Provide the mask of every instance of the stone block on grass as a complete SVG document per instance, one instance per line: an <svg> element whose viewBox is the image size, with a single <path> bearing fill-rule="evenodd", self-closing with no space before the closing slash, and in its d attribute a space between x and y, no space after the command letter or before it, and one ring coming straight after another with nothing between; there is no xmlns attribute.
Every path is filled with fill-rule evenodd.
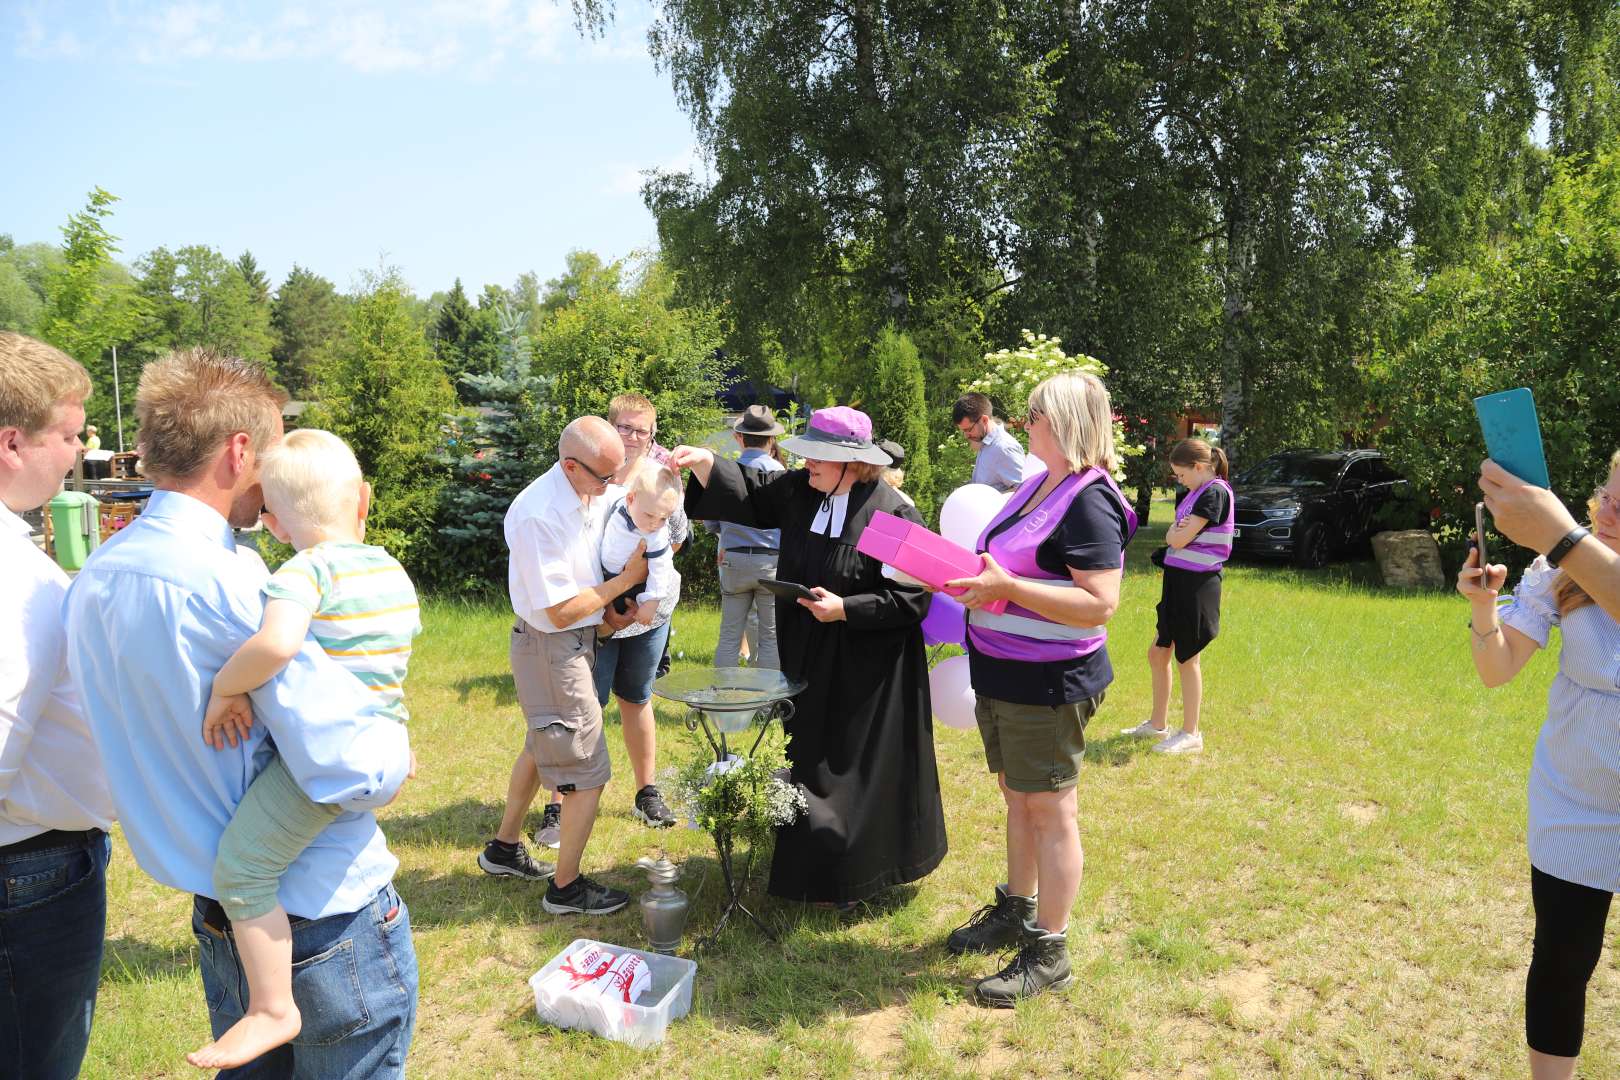
<svg viewBox="0 0 1620 1080"><path fill-rule="evenodd" d="M1372 549L1384 584L1395 587L1421 589L1443 589L1448 584L1441 565L1438 546L1432 534L1425 529L1379 532L1372 537Z"/></svg>

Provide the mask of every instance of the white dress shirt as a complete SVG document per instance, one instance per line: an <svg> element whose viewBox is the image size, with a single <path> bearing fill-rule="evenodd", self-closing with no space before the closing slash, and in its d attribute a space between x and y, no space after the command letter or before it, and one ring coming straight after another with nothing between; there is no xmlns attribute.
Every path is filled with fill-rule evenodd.
<svg viewBox="0 0 1620 1080"><path fill-rule="evenodd" d="M69 582L65 573L31 542L29 526L0 501L0 613L0 845L12 844L51 830L109 829L114 813L98 751L84 719L67 669L62 606Z"/></svg>
<svg viewBox="0 0 1620 1080"><path fill-rule="evenodd" d="M604 582L600 554L606 512L625 489L611 484L604 493L585 500L572 488L560 461L518 493L504 518L504 532L509 551L509 597L515 614L540 632L554 632L601 624L603 612L600 608L563 627L554 625L546 610Z"/></svg>

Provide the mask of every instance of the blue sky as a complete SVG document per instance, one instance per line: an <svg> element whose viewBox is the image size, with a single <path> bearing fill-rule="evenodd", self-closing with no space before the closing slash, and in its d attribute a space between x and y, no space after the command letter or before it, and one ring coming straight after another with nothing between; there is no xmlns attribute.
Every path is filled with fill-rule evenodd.
<svg viewBox="0 0 1620 1080"><path fill-rule="evenodd" d="M619 4L616 24L601 41L579 37L568 8L547 0L266 0L252 3L0 2L0 139L8 159L0 171L0 230L21 242L60 240L59 228L96 184L121 197L111 224L126 262L159 245L211 244L232 258L249 249L277 285L295 261L349 288L359 272L391 264L424 296L460 277L472 295L486 283L509 284L527 270L556 277L568 249L587 248L611 258L656 245L655 225L638 197L641 169L691 169L696 155L691 127L645 50L651 10L639 0Z"/></svg>

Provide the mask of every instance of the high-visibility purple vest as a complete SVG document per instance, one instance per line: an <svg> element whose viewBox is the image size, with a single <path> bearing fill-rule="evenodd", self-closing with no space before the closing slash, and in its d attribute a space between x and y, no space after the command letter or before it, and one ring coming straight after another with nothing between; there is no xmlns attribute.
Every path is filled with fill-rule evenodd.
<svg viewBox="0 0 1620 1080"><path fill-rule="evenodd" d="M1074 588L1073 576L1051 574L1039 566L1036 557L1038 547L1060 525L1073 501L1091 484L1103 481L1118 499L1127 519L1128 537L1136 531L1137 517L1111 477L1100 469L1092 468L1065 478L1037 507L1026 514L1021 522L985 542L995 528L1014 514L1047 478L1044 471L1024 481L981 534L976 550L989 553L1012 576L1043 585ZM1036 663L1077 659L1100 649L1106 641L1106 627L1073 627L1056 622L1012 602L998 615L981 609L968 612L968 636L975 650L990 657Z"/></svg>
<svg viewBox="0 0 1620 1080"><path fill-rule="evenodd" d="M1235 530L1235 497L1230 484L1216 476L1188 494L1177 506L1175 517L1177 524L1190 513L1198 498L1212 485L1218 485L1226 490L1229 504L1223 522L1210 522L1182 549L1170 548L1165 555L1164 566L1206 573L1219 571L1230 558Z"/></svg>

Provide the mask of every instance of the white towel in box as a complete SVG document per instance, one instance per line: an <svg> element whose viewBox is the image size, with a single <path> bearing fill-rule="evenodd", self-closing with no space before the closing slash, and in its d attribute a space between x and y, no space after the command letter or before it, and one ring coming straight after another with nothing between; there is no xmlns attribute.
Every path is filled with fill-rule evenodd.
<svg viewBox="0 0 1620 1080"><path fill-rule="evenodd" d="M552 1021L561 1027L578 1029L586 1026L586 997L600 997L600 985L606 981L613 964L619 957L599 945L591 944L565 956L563 963L538 984L536 993L537 1003Z"/></svg>
<svg viewBox="0 0 1620 1080"><path fill-rule="evenodd" d="M645 959L639 955L626 952L614 960L605 978L599 980L601 996L626 1003L636 1003L639 998L651 985L651 976Z"/></svg>

